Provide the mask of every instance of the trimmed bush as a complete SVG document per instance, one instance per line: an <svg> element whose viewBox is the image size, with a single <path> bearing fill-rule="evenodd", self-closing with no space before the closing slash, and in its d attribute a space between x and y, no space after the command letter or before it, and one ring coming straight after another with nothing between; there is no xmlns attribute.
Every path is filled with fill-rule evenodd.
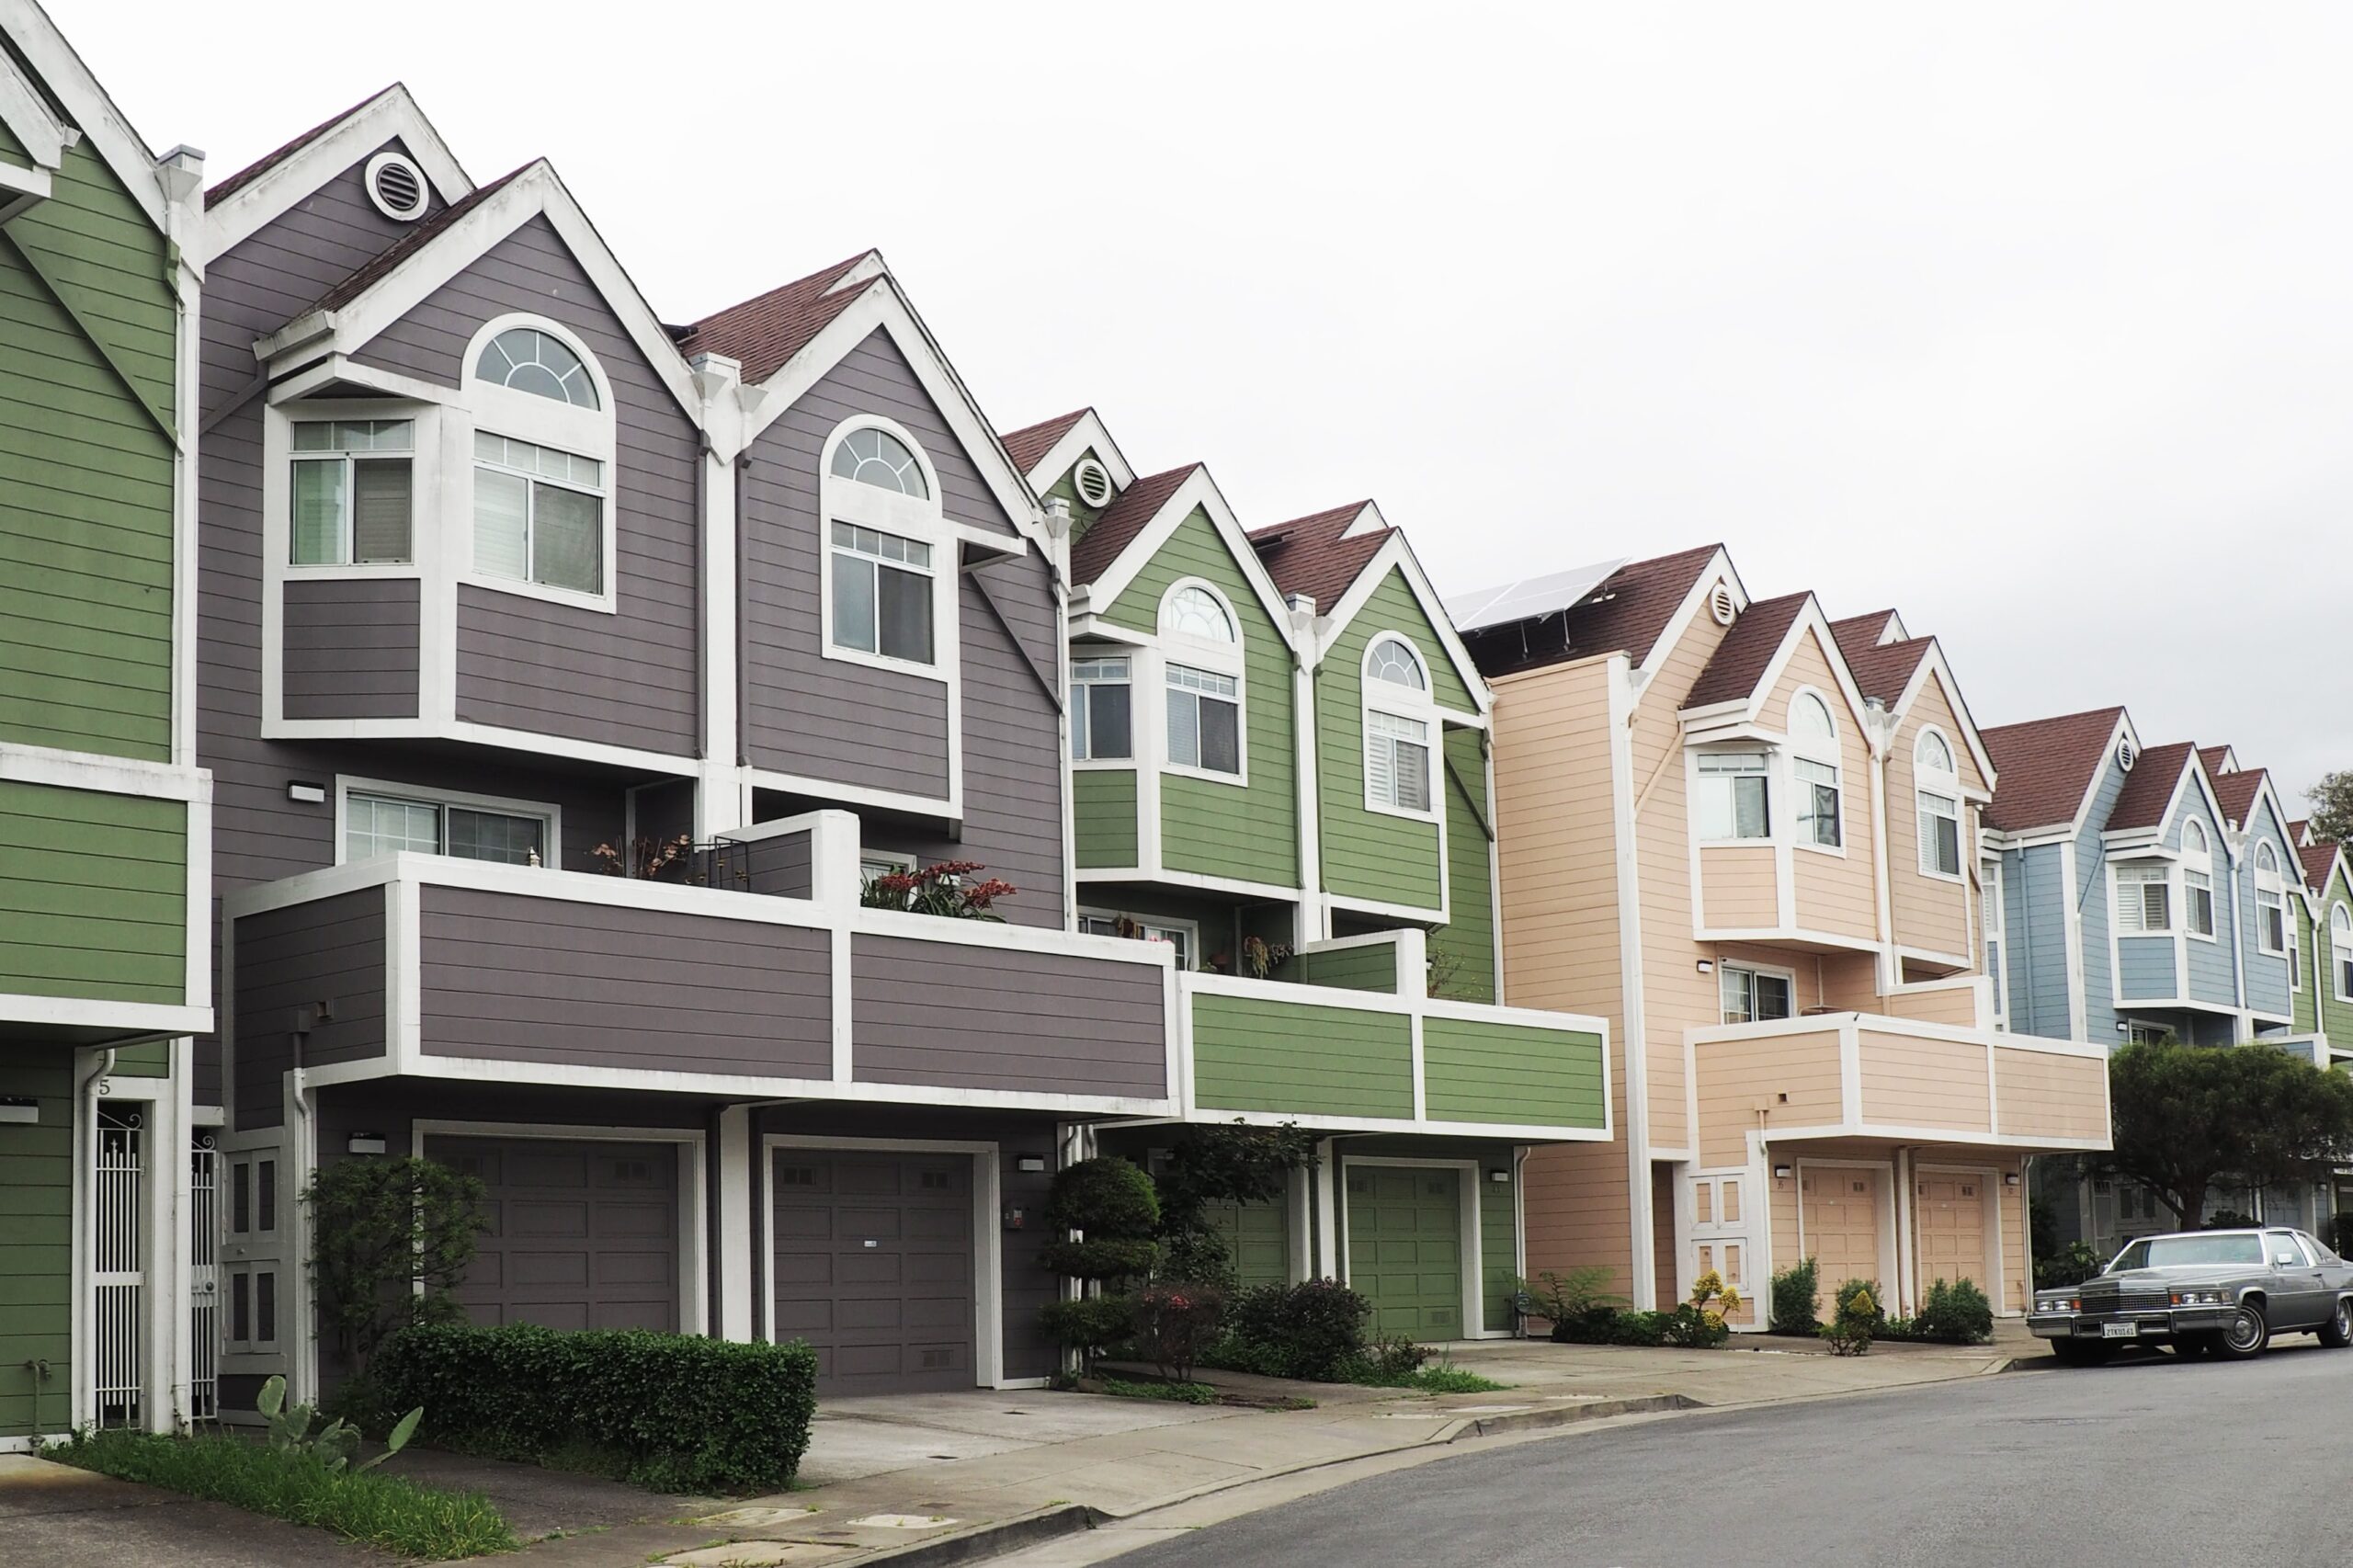
<svg viewBox="0 0 2353 1568"><path fill-rule="evenodd" d="M1106 1155L1075 1163L1055 1174L1042 1217L1055 1230L1079 1230L1093 1235L1150 1238L1157 1227L1161 1214L1157 1193L1150 1176L1130 1161Z"/></svg>
<svg viewBox="0 0 2353 1568"><path fill-rule="evenodd" d="M1139 1353L1153 1361L1164 1380L1188 1383L1199 1357L1213 1340L1224 1309L1224 1292L1211 1284L1175 1282L1148 1285L1134 1300L1135 1345Z"/></svg>
<svg viewBox="0 0 2353 1568"><path fill-rule="evenodd" d="M1850 1278L1842 1283L1836 1293L1836 1314L1831 1322L1821 1325L1817 1332L1837 1356L1868 1354L1872 1340L1886 1321L1884 1312L1879 1301L1877 1282Z"/></svg>
<svg viewBox="0 0 2353 1568"><path fill-rule="evenodd" d="M1774 1334L1814 1336L1819 1326L1816 1306L1819 1286L1817 1261L1810 1256L1772 1277L1770 1287L1770 1328Z"/></svg>
<svg viewBox="0 0 2353 1568"><path fill-rule="evenodd" d="M804 1344L763 1345L638 1331L562 1332L533 1326L421 1325L398 1331L385 1342L373 1369L381 1397L392 1405L426 1407L425 1439L440 1447L535 1461L558 1453L575 1455L587 1444L622 1479L668 1492L778 1490L790 1480L807 1447L814 1408L815 1354Z"/></svg>
<svg viewBox="0 0 2353 1568"><path fill-rule="evenodd" d="M1267 1376L1329 1381L1347 1381L1347 1369L1364 1354L1371 1304L1366 1297L1330 1278L1290 1284L1267 1284L1244 1291L1227 1306L1226 1332L1202 1358L1206 1364Z"/></svg>
<svg viewBox="0 0 2353 1568"><path fill-rule="evenodd" d="M185 1438L110 1429L46 1448L44 1456L81 1468L327 1530L415 1560L438 1561L516 1550L517 1543L498 1510L480 1494L442 1492L381 1471L337 1471L320 1454L277 1449L233 1436L206 1436Z"/></svg>
<svg viewBox="0 0 2353 1568"><path fill-rule="evenodd" d="M1940 1278L1934 1282L1913 1325L1915 1337L1931 1342L1967 1345L1984 1343L1992 1337L1995 1314L1988 1300L1978 1285L1965 1278L1949 1284Z"/></svg>

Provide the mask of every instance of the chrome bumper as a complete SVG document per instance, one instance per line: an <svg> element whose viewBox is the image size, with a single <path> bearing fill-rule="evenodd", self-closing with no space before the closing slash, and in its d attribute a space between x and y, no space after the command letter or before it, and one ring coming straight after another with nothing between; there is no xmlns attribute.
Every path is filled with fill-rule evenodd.
<svg viewBox="0 0 2353 1568"><path fill-rule="evenodd" d="M2107 1324L2130 1323L2137 1328L2136 1335L2116 1338L2113 1342L2127 1343L2133 1339L2163 1339L2182 1334L2221 1330L2226 1325L2234 1309L2228 1306L2197 1306L2121 1312L2029 1314L2029 1331L2040 1338L2103 1340L2111 1338L2106 1333Z"/></svg>

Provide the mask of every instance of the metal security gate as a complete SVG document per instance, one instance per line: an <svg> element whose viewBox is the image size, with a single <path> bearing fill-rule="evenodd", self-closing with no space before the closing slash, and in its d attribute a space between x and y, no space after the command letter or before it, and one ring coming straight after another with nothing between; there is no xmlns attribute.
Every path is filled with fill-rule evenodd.
<svg viewBox="0 0 2353 1568"><path fill-rule="evenodd" d="M143 1182L143 1113L139 1108L100 1104L95 1153L92 1251L93 1299L91 1312L94 1419L100 1426L136 1426L142 1424L142 1344L144 1289L142 1192Z"/></svg>
<svg viewBox="0 0 2353 1568"><path fill-rule="evenodd" d="M191 1419L217 1421L221 1337L218 1278L220 1252L219 1159L215 1135L209 1131L195 1132L190 1153L189 1257L188 1280L190 1338L189 1393Z"/></svg>

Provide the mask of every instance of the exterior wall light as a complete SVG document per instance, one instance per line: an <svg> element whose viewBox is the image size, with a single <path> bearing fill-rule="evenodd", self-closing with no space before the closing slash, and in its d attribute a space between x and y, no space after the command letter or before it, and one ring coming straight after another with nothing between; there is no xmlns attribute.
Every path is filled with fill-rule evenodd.
<svg viewBox="0 0 2353 1568"><path fill-rule="evenodd" d="M372 1132L353 1132L347 1139L347 1152L353 1154L382 1155L387 1152L387 1141L383 1134Z"/></svg>
<svg viewBox="0 0 2353 1568"><path fill-rule="evenodd" d="M1018 1172L1027 1173L1043 1173L1047 1168L1047 1161L1043 1155L1021 1155L1017 1157L1016 1167Z"/></svg>
<svg viewBox="0 0 2353 1568"><path fill-rule="evenodd" d="M1789 1179L1793 1174L1792 1166L1786 1165L1778 1165L1772 1167L1773 1176L1777 1179Z"/></svg>
<svg viewBox="0 0 2353 1568"><path fill-rule="evenodd" d="M1487 1171L1487 1178L1491 1183L1502 1185L1510 1183L1511 1175L1508 1169L1494 1168Z"/></svg>

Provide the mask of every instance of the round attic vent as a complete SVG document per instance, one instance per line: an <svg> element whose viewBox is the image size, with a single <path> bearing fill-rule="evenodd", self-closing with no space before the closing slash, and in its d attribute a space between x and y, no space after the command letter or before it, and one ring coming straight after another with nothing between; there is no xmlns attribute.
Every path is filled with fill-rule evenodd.
<svg viewBox="0 0 2353 1568"><path fill-rule="evenodd" d="M1080 459L1073 471L1074 487L1080 500L1091 508L1101 509L1115 497L1116 488L1106 466L1092 456Z"/></svg>
<svg viewBox="0 0 2353 1568"><path fill-rule="evenodd" d="M400 222L413 222L423 215L428 203L430 187L418 165L403 154L389 152L377 154L367 165L364 181L369 197L375 207L387 217Z"/></svg>
<svg viewBox="0 0 2353 1568"><path fill-rule="evenodd" d="M2131 740L2123 740L2119 743L2117 754L2117 760L2121 770L2130 772L2135 765L2137 755Z"/></svg>
<svg viewBox="0 0 2353 1568"><path fill-rule="evenodd" d="M1730 627L1735 619L1737 607L1728 585L1718 584L1710 596L1710 609L1712 617L1719 625Z"/></svg>

